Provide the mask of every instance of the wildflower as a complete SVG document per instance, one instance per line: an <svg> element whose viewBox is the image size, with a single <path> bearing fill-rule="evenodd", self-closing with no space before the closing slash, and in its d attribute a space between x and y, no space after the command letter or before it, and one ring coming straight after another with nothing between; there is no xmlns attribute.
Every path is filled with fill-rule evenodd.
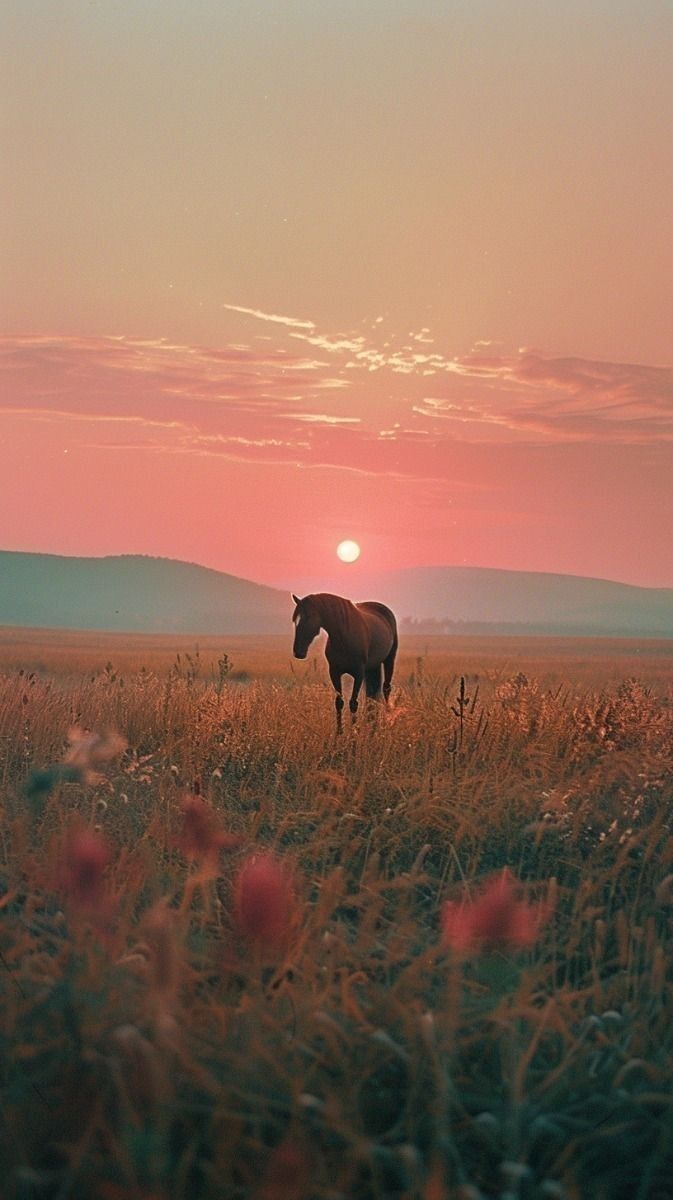
<svg viewBox="0 0 673 1200"><path fill-rule="evenodd" d="M530 906L517 898L517 884L509 870L505 869L488 883L477 900L473 901L464 899L459 902L446 902L443 908L442 921L443 944L460 952L474 947L491 949L507 947L524 947L534 943L549 910L547 905Z"/></svg>
<svg viewBox="0 0 673 1200"><path fill-rule="evenodd" d="M69 748L63 761L73 770L77 772L82 782L93 785L101 782L104 777L95 768L119 756L126 747L126 741L115 733L110 732L103 735L87 731L78 726L73 726L68 733Z"/></svg>
<svg viewBox="0 0 673 1200"><path fill-rule="evenodd" d="M231 848L239 844L239 839L234 836L226 834L218 827L216 816L211 807L199 796L190 794L184 797L180 805L182 814L182 828L175 842L187 858L212 865L222 849Z"/></svg>
<svg viewBox="0 0 673 1200"><path fill-rule="evenodd" d="M99 834L88 829L76 828L71 831L66 842L61 875L62 889L76 908L91 910L100 910L104 903L105 879L105 871L110 861L110 850L104 838Z"/></svg>
<svg viewBox="0 0 673 1200"><path fill-rule="evenodd" d="M276 944L284 940L292 920L294 901L292 884L286 870L270 855L252 856L242 866L235 882L234 907L235 923L239 933L253 941L269 945Z"/></svg>

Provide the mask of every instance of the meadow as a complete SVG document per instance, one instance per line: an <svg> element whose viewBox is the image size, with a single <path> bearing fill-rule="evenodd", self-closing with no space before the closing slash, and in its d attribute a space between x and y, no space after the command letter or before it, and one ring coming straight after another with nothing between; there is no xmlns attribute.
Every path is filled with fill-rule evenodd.
<svg viewBox="0 0 673 1200"><path fill-rule="evenodd" d="M290 661L291 637L199 639L0 630L0 1163L6 1200L481 1200L669 1200L673 1195L673 970L673 642L460 637L404 639L389 709L372 703L335 737L333 699L319 645L305 664Z"/></svg>

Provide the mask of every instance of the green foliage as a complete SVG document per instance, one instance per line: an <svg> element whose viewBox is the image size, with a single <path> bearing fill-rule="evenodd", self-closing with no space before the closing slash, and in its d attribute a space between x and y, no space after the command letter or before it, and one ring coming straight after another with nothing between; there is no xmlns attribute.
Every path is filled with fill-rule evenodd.
<svg viewBox="0 0 673 1200"><path fill-rule="evenodd" d="M389 709L373 704L336 738L331 694L318 673L233 683L226 654L209 677L196 655L179 657L168 671L108 669L72 678L0 676L0 1065L2 1194L11 1200L218 1200L222 1197L459 1200L655 1199L669 1194L673 1157L671 974L673 694L662 682L621 677L592 689L560 660L508 673L488 659L476 670L433 671L432 658L418 661ZM552 900L555 910L529 950L496 949L459 958L440 945L441 906L507 865L531 901ZM254 850L274 853L293 868L298 908L286 942L275 947L248 944L235 927L234 882L241 861ZM75 819L110 846L103 902L93 911L78 909L63 882L67 832ZM179 834L184 795L196 791L228 835L215 865L187 857ZM98 742L80 733L75 766L66 757L73 724L102 734ZM91 772L86 755L98 754L100 774Z"/></svg>

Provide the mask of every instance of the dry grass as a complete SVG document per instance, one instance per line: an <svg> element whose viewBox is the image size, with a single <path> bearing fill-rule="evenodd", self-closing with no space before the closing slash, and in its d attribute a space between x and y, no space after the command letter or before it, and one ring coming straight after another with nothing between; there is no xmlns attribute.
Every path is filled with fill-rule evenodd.
<svg viewBox="0 0 673 1200"><path fill-rule="evenodd" d="M325 680L325 663L317 642L306 663L292 661L290 633L287 637L153 635L0 627L0 669L8 673L15 669L61 680L102 673L108 665L119 675L135 674L144 669L163 677L177 667L179 655L183 675L191 660L200 679L215 682L219 676L219 660L226 654L232 664L235 682L268 679ZM449 681L463 674L505 679L521 671L533 675L549 687L554 681L593 688L634 675L647 683L667 686L673 675L673 641L652 639L610 639L531 637L408 636L403 638L396 669L396 683L407 683L419 673Z"/></svg>
<svg viewBox="0 0 673 1200"><path fill-rule="evenodd" d="M662 1200L671 1195L673 1115L670 1092L672 928L673 656L670 643L612 643L466 639L406 642L391 710L375 708L337 740L322 656L290 669L287 641L265 639L181 640L6 633L0 652L0 931L3 1053L0 1152L8 1200L161 1200L397 1198ZM497 946L460 955L440 943L441 906L506 866L521 880L528 904L554 903L533 947ZM265 853L278 921L241 920L238 873L253 852ZM128 747L115 757L113 743L67 743L72 726L121 733ZM100 850L100 881L73 851L82 830ZM195 792L208 807L198 827L199 806L184 807ZM234 670L217 667L226 652Z"/></svg>

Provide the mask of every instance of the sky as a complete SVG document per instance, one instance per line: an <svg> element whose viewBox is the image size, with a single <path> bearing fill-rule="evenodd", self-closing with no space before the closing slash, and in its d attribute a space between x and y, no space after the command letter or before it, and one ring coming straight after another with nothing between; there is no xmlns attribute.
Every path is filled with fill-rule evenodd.
<svg viewBox="0 0 673 1200"><path fill-rule="evenodd" d="M348 593L360 570L451 564L588 575L650 586L673 586L673 71L672 0L264 0L0 0L1 193L0 252L0 548L77 555L137 553L175 557L285 588L310 578ZM363 549L358 565L338 564L334 548L347 537Z"/></svg>

